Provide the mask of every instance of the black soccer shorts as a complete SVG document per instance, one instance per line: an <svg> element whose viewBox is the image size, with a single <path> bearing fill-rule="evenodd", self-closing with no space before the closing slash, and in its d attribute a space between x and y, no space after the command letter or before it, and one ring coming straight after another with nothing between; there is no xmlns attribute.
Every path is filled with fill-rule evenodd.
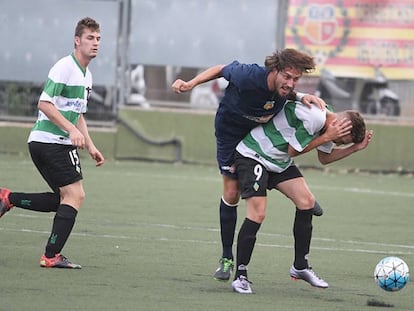
<svg viewBox="0 0 414 311"><path fill-rule="evenodd" d="M272 172L268 172L262 164L253 159L244 157L240 153L236 152L235 159L235 165L239 180L239 188L242 199L258 196L267 196L267 190L275 189L278 184L284 181L296 178L303 177L299 169L293 164L284 171L280 173Z"/></svg>
<svg viewBox="0 0 414 311"><path fill-rule="evenodd" d="M29 149L32 160L38 170L53 191L57 192L59 188L76 182L83 179L79 154L76 147L69 145L56 144L36 142L29 142Z"/></svg>

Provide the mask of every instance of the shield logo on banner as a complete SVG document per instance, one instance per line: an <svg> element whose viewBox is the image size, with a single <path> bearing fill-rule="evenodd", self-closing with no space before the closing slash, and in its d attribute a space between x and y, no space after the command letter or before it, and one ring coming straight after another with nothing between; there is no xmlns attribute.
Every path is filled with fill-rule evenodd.
<svg viewBox="0 0 414 311"><path fill-rule="evenodd" d="M335 9L332 5L326 4L328 5L311 5L308 10L308 13L305 19L304 24L304 30L308 39L313 43L318 45L322 44L326 44L332 41L335 37L338 26L337 21L335 14Z"/></svg>
<svg viewBox="0 0 414 311"><path fill-rule="evenodd" d="M297 3L297 8L292 28L293 38L295 42L301 50L305 50L314 56L318 65L322 65L326 63L328 59L336 57L342 50L347 43L347 39L349 34L349 15L341 0L320 0L315 3L309 3L312 1L303 0Z"/></svg>

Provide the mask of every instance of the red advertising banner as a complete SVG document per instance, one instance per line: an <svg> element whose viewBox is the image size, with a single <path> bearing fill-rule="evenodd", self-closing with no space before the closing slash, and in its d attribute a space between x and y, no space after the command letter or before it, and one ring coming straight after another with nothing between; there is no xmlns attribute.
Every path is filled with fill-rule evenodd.
<svg viewBox="0 0 414 311"><path fill-rule="evenodd" d="M414 79L414 0L289 0L288 22L286 29L286 47L293 47L307 52L314 56L317 61L319 70L326 68L337 76L352 77L373 77L375 67L380 67L382 72L390 79Z"/></svg>

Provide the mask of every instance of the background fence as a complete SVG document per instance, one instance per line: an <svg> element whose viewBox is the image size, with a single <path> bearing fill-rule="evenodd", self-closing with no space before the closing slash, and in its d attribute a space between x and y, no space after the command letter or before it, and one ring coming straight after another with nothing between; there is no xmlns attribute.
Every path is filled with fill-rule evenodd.
<svg viewBox="0 0 414 311"><path fill-rule="evenodd" d="M59 58L70 53L73 48L73 33L76 22L86 16L92 16L100 22L102 37L100 54L90 65L94 78L94 89L89 106L88 119L106 130L95 134L105 140L104 147L113 158L156 159L163 161L174 161L179 157L182 161L215 164L215 150L212 117L225 85L219 80L198 87L188 94L174 95L170 86L176 77L189 79L205 67L237 59L243 62L262 62L274 49L283 47L285 39L285 21L290 8L289 1L263 0L255 1L233 0L224 1L214 0L174 0L166 2L161 0L81 0L65 1L61 0L15 1L0 0L0 39L7 43L0 52L0 118L2 129L0 152L21 152L24 148L14 146L16 142L24 142L28 129L12 122L23 121L27 127L35 118L37 101L49 69ZM414 86L414 80L389 80L389 86L400 98L401 112L399 116L367 115L368 120L378 126L373 149L370 153L379 165L362 162L351 167L373 166L379 170L413 170L414 164L408 155L413 153L408 143L414 118L414 104L411 92ZM315 92L320 81L320 76L308 76L301 79L298 89L310 93ZM347 1L325 1L324 5L333 4L338 8ZM304 8L317 1L303 1Z"/></svg>

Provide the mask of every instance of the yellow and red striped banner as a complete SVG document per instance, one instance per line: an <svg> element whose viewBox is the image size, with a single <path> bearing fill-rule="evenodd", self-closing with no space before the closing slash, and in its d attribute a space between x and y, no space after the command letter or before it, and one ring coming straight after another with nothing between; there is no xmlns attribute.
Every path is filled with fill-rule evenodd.
<svg viewBox="0 0 414 311"><path fill-rule="evenodd" d="M286 28L286 47L293 47L309 53L315 57L319 69L326 68L337 76L354 77L373 77L375 66L380 66L383 73L390 79L414 79L414 0L289 0L288 24Z"/></svg>

